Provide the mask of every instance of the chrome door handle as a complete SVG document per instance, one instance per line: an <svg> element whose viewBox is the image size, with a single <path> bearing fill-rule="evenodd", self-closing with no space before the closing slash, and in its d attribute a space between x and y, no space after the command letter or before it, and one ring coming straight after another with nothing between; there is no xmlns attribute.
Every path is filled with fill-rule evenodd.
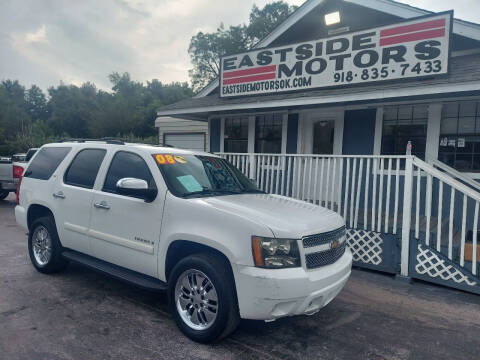
<svg viewBox="0 0 480 360"><path fill-rule="evenodd" d="M100 203L94 203L94 207L96 208L103 209L107 210L111 208L110 207L105 201L101 201Z"/></svg>
<svg viewBox="0 0 480 360"><path fill-rule="evenodd" d="M52 194L53 197L56 198L65 199L65 196L63 192L62 191L58 191L58 192Z"/></svg>

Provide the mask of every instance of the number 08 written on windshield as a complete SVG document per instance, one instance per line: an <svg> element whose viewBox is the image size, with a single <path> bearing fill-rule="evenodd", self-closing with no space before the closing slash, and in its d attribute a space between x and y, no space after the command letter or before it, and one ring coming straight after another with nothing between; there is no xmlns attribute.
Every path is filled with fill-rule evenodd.
<svg viewBox="0 0 480 360"><path fill-rule="evenodd" d="M333 77L335 82L338 83L357 81L370 81L378 79L397 79L403 77L408 77L412 75L427 74L434 74L442 71L442 64L441 60L436 60L432 61L418 62L416 64L402 63L399 68L384 66L380 68L374 67L357 71L349 71L335 72Z"/></svg>

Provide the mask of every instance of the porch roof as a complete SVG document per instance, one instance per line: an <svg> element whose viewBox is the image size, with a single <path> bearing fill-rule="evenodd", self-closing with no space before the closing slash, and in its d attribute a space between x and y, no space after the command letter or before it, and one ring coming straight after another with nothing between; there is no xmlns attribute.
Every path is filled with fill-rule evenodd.
<svg viewBox="0 0 480 360"><path fill-rule="evenodd" d="M218 113L245 112L262 109L262 110L288 108L288 109L321 105L348 104L361 102L388 101L412 98L433 98L441 96L463 95L468 94L475 95L480 94L480 54L466 56L454 57L450 59L450 75L439 77L387 83L372 83L364 85L350 85L346 87L331 88L299 92L268 95L258 95L233 98L220 97L218 93L209 96L188 99L163 107L157 112L157 116L166 116L181 117L202 120L206 120L208 116Z"/></svg>

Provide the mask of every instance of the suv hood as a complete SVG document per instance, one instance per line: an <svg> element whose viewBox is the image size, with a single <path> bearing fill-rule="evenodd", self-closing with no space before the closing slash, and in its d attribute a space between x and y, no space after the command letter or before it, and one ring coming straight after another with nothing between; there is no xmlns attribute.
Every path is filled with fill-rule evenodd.
<svg viewBox="0 0 480 360"><path fill-rule="evenodd" d="M304 236L334 230L344 225L344 219L336 213L325 208L302 201L278 195L264 194L242 194L238 195L230 195L206 198L202 199L202 201L213 207L223 211L227 211L257 223L261 223L270 228L274 235L279 238L294 238L298 239Z"/></svg>

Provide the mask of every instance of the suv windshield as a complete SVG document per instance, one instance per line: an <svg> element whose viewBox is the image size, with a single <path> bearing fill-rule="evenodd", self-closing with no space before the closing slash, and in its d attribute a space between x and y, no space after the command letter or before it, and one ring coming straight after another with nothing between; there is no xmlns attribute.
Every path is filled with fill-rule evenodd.
<svg viewBox="0 0 480 360"><path fill-rule="evenodd" d="M264 193L251 181L235 167L227 161L221 158L211 156L197 155L184 155L156 154L154 157L170 191L176 196L185 197L196 197L251 193Z"/></svg>

